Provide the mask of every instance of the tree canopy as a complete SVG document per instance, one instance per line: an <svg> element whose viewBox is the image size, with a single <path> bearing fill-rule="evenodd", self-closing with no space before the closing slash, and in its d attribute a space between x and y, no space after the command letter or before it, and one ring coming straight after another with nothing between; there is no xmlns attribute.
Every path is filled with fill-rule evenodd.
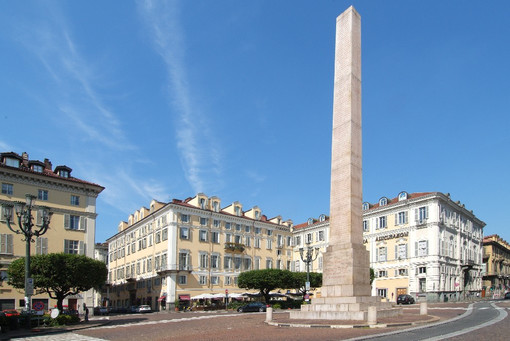
<svg viewBox="0 0 510 341"><path fill-rule="evenodd" d="M292 287L293 279L293 273L287 270L273 269L265 269L261 270L255 270L243 272L238 276L238 287L248 289L253 289L258 290L264 298L266 303L268 303L270 299L270 291L277 289L283 289Z"/></svg>
<svg viewBox="0 0 510 341"><path fill-rule="evenodd" d="M107 270L106 265L102 262L82 255L58 253L53 254L39 255L35 255L31 257L30 267L35 289L39 293L46 293L52 298L57 300L57 306L60 311L63 307L63 301L67 296L86 291L92 288L98 288L106 282L107 276ZM25 287L25 258L19 258L11 263L8 269L9 284L16 288L21 289Z"/></svg>
<svg viewBox="0 0 510 341"><path fill-rule="evenodd" d="M304 296L306 292L305 288L306 278L306 272L292 272L292 279L289 288L292 288L296 290L296 293L300 293ZM311 272L309 273L310 285L311 289L317 288L322 286L322 273Z"/></svg>

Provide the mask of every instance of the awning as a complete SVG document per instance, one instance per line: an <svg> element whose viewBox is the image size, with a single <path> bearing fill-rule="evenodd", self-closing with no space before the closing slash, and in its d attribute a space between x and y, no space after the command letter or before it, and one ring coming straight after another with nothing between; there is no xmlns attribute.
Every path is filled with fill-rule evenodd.
<svg viewBox="0 0 510 341"><path fill-rule="evenodd" d="M189 301L190 299L190 295L179 295L179 300L184 301Z"/></svg>
<svg viewBox="0 0 510 341"><path fill-rule="evenodd" d="M160 302L166 300L166 296L163 296L159 297L157 301Z"/></svg>

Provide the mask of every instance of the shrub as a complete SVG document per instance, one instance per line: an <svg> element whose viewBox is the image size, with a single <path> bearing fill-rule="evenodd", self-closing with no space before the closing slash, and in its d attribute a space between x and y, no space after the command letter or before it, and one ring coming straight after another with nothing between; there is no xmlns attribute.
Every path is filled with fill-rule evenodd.
<svg viewBox="0 0 510 341"><path fill-rule="evenodd" d="M45 324L49 326L58 326L74 324L81 322L79 317L74 315L69 315L61 314L55 318L51 318L50 316L46 315L44 321Z"/></svg>
<svg viewBox="0 0 510 341"><path fill-rule="evenodd" d="M281 304L279 303L275 303L277 304L273 304L272 307L274 309L281 309Z"/></svg>

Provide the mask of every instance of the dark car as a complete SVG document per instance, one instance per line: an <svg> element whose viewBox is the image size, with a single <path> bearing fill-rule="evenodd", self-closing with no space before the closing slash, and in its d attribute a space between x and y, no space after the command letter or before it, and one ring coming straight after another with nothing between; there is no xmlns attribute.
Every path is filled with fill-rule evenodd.
<svg viewBox="0 0 510 341"><path fill-rule="evenodd" d="M505 292L504 299L510 299L510 292L507 292L506 294Z"/></svg>
<svg viewBox="0 0 510 341"><path fill-rule="evenodd" d="M415 302L414 298L410 295L406 294L402 294L397 297L397 304L414 304Z"/></svg>
<svg viewBox="0 0 510 341"><path fill-rule="evenodd" d="M259 302L253 302L242 306L237 309L238 312L265 312L266 310L266 304Z"/></svg>
<svg viewBox="0 0 510 341"><path fill-rule="evenodd" d="M7 310L3 310L3 313L6 314L4 315L8 317L15 316L20 316L20 314L17 310L11 309L5 309Z"/></svg>

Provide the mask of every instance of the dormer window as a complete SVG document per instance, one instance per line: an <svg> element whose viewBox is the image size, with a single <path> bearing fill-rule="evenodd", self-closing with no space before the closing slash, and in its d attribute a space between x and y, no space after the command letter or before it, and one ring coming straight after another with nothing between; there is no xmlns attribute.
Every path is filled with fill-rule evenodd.
<svg viewBox="0 0 510 341"><path fill-rule="evenodd" d="M367 210L371 207L370 206L368 202L364 202L362 205L362 210Z"/></svg>
<svg viewBox="0 0 510 341"><path fill-rule="evenodd" d="M239 206L235 206L235 213L237 216L241 216L241 207Z"/></svg>
<svg viewBox="0 0 510 341"><path fill-rule="evenodd" d="M314 222L313 218L309 218L307 222L307 223L310 227L311 224L312 226Z"/></svg>
<svg viewBox="0 0 510 341"><path fill-rule="evenodd" d="M57 166L55 169L55 173L61 177L65 178L69 178L71 173L72 169L66 166Z"/></svg>
<svg viewBox="0 0 510 341"><path fill-rule="evenodd" d="M382 197L379 201L379 205L382 206L386 206L388 203L388 199L386 197Z"/></svg>
<svg viewBox="0 0 510 341"><path fill-rule="evenodd" d="M400 201L407 200L408 198L408 193L404 191L400 193L399 192L398 199Z"/></svg>
<svg viewBox="0 0 510 341"><path fill-rule="evenodd" d="M36 172L42 173L43 171L43 167L39 165L33 165L32 168L33 171Z"/></svg>
<svg viewBox="0 0 510 341"><path fill-rule="evenodd" d="M217 201L213 201L213 208L214 212L219 212L219 202Z"/></svg>
<svg viewBox="0 0 510 341"><path fill-rule="evenodd" d="M202 209L206 209L206 200L204 198L200 198L199 202L201 210Z"/></svg>
<svg viewBox="0 0 510 341"><path fill-rule="evenodd" d="M322 214L319 216L319 221L322 222L324 222L326 219L326 215Z"/></svg>
<svg viewBox="0 0 510 341"><path fill-rule="evenodd" d="M20 161L18 159L6 157L5 160L5 165L12 167L19 168L20 164Z"/></svg>
<svg viewBox="0 0 510 341"><path fill-rule="evenodd" d="M260 219L260 212L259 211L255 211L255 219L258 220Z"/></svg>

